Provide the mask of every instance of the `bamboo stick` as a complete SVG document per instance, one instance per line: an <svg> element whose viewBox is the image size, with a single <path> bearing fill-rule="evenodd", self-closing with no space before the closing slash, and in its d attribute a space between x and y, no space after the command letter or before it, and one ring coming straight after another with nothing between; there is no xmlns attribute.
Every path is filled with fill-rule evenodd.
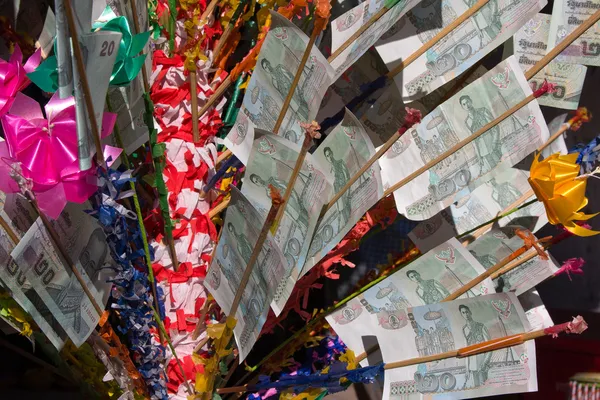
<svg viewBox="0 0 600 400"><path fill-rule="evenodd" d="M104 159L96 117L93 106L90 87L86 73L80 44L75 22L73 11L70 0L63 0L68 25L72 40L71 40L76 62L77 69L84 93L84 100L88 117L90 121L92 134L96 150L96 159L99 165L104 165L105 161Z"/></svg>
<svg viewBox="0 0 600 400"><path fill-rule="evenodd" d="M198 113L199 118L202 118L205 113L221 98L229 87L234 83L234 81L229 74L218 87L203 106L200 109Z"/></svg>
<svg viewBox="0 0 600 400"><path fill-rule="evenodd" d="M554 336L562 333L575 334L579 334L587 329L587 325L580 315L569 322L554 326L529 332L525 332L492 339L461 348L432 355L412 358L384 364L383 369L387 370L422 364L435 361L451 358L461 358L470 357L479 354L498 350L518 345L548 335ZM263 384L259 386L247 384L246 385L224 388L216 390L218 394L236 393L241 393L249 391L267 390L271 386ZM273 386L282 389L295 386L294 384L282 385L281 382L273 382Z"/></svg>
<svg viewBox="0 0 600 400"><path fill-rule="evenodd" d="M313 29L312 33L309 40L308 44L304 52L293 80L290 88L282 106L280 113L273 129L273 133L278 134L280 128L282 124L284 118L290 105L306 64L313 48L315 42L321 32L319 29Z"/></svg>
<svg viewBox="0 0 600 400"><path fill-rule="evenodd" d="M134 34L139 34L140 30L136 0L130 0L131 7L133 16L133 23L135 31ZM150 92L150 87L145 64L142 67L142 74L144 90L146 92ZM143 50L140 52L143 53Z"/></svg>
<svg viewBox="0 0 600 400"><path fill-rule="evenodd" d="M204 20L205 24L208 18L212 13L216 7L219 1L220 0L211 0L207 7L201 16L200 21L201 24Z"/></svg>
<svg viewBox="0 0 600 400"><path fill-rule="evenodd" d="M190 89L191 101L191 105L192 123L193 139L194 143L198 143L200 139L199 132L198 104L197 97L197 80L195 71L190 71L189 74Z"/></svg>
<svg viewBox="0 0 600 400"><path fill-rule="evenodd" d="M296 161L295 165L288 182L286 188L283 198L282 203L272 223L272 233L276 232L279 222L283 215L294 188L295 183L298 177L303 164L309 149L312 143L312 138L308 130L305 131L305 136L301 150Z"/></svg>
<svg viewBox="0 0 600 400"><path fill-rule="evenodd" d="M0 225L4 230L15 245L19 243L20 240L18 236L14 231L8 222L0 215Z"/></svg>
<svg viewBox="0 0 600 400"><path fill-rule="evenodd" d="M257 261L272 224L274 221L279 209L283 202L277 189L270 185L271 197L271 207L268 213L264 224L260 232L241 280L239 287L238 287L228 315L235 317L241 301L243 294L251 276L254 266Z"/></svg>

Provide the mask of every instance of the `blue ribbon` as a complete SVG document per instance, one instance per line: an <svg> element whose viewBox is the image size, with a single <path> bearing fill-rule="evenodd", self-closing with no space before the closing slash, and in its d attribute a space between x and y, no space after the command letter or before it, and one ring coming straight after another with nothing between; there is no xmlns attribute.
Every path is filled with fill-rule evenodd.
<svg viewBox="0 0 600 400"><path fill-rule="evenodd" d="M600 154L600 150L593 150L600 145L600 136L599 136L591 140L587 145L581 144L575 145L568 153L580 153L576 161L576 162L581 165L582 173L588 173L592 171L597 163Z"/></svg>
<svg viewBox="0 0 600 400"><path fill-rule="evenodd" d="M204 191L207 192L214 187L219 180L233 176L235 172L226 173L230 168L234 168L239 169L243 165L235 155L231 155L229 159L221 165L221 167L217 170L216 174L212 177L204 187Z"/></svg>

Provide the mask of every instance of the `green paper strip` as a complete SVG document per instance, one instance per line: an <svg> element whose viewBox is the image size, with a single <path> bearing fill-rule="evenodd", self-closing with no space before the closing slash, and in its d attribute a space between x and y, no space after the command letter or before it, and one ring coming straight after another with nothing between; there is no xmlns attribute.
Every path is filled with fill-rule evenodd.
<svg viewBox="0 0 600 400"><path fill-rule="evenodd" d="M144 97L146 109L144 117L147 126L150 133L150 143L155 172L155 179L156 187L159 197L159 204L164 222L164 231L168 242L174 243L173 236L173 226L170 216L168 200L168 191L163 176L163 171L165 166L164 157L166 146L164 143L157 143L157 131L154 127L153 114L154 105L148 93L144 93Z"/></svg>
<svg viewBox="0 0 600 400"><path fill-rule="evenodd" d="M236 82L235 87L223 120L225 126L233 126L237 117L239 111L239 107L236 106L238 101L241 90L240 87L244 80L244 74L240 74Z"/></svg>
<svg viewBox="0 0 600 400"><path fill-rule="evenodd" d="M403 0L384 0L384 7L388 9L390 9Z"/></svg>
<svg viewBox="0 0 600 400"><path fill-rule="evenodd" d="M55 56L49 57L43 62L32 72L27 74L27 77L44 92L53 93L58 90L58 78L57 61Z"/></svg>

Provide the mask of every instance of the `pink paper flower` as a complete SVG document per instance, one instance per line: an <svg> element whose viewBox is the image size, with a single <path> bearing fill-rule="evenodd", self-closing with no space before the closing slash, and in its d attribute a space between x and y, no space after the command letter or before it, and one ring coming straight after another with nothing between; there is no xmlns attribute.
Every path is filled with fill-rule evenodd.
<svg viewBox="0 0 600 400"><path fill-rule="evenodd" d="M14 51L8 62L0 59L0 116L5 115L11 107L14 101L16 94L29 85L30 81L25 74L35 71L40 62L41 58L41 49L39 49L29 58L25 64L22 63L23 55L18 45L15 45Z"/></svg>
<svg viewBox="0 0 600 400"><path fill-rule="evenodd" d="M98 189L94 176L95 168L85 171L79 170L78 157L78 145L75 115L75 98L60 99L56 93L45 107L47 119L43 115L37 102L18 92L9 113L1 117L1 121L5 134L6 141L0 144L0 190L7 192L19 192L20 188L10 174L15 174L15 163L19 164L19 173L32 182L32 190L36 196L41 210L52 218L57 218L68 201L83 203ZM117 115L110 113L104 113L102 124L101 136L106 137L112 131Z"/></svg>

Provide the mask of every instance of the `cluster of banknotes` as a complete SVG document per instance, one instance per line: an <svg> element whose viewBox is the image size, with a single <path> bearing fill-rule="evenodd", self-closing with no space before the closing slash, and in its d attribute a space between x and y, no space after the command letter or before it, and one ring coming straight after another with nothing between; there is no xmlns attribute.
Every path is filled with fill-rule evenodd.
<svg viewBox="0 0 600 400"><path fill-rule="evenodd" d="M506 5L492 1L402 73L404 84L388 85L377 99L358 110L360 119L346 109L342 121L332 129L323 143L306 157L277 231L269 239L253 272L252 285L244 294L235 334L242 359L248 354L260 332L270 306L278 315L285 305L297 280L324 257L383 195L385 190L467 138L532 93L517 58L513 55L488 71L474 64L517 31L545 5L545 1L515 1ZM262 225L270 207L269 184L284 193L305 136L300 123L337 113L336 109L361 92L352 81L367 83L380 76L386 65L391 69L473 5L455 1L438 1L415 4L401 0L338 57L327 59L313 47L278 133L272 131L308 42L306 35L290 22L275 14L234 126L223 143L247 166L241 192L235 194L233 204L238 204L241 215L255 215L258 227ZM543 144L550 135L538 104L534 101L394 193L398 210L412 220L437 218L439 227L428 225L421 235L431 248L454 236L457 227L465 231L490 218L528 193L527 175L511 168ZM226 313L230 307L257 238L256 226L252 228L232 215L225 219L226 228L209 271L212 280L208 288ZM402 107L409 101L427 114L422 122L409 130L333 204L327 204L375 153L376 148L402 124ZM334 52L384 5L372 0L364 3L332 21L332 43ZM462 208L462 218L442 218L451 207ZM367 51L374 43L383 63L377 62L375 51ZM468 70L465 79L458 83L451 80ZM440 240L439 230L451 235ZM499 206L490 210L489 200Z"/></svg>
<svg viewBox="0 0 600 400"><path fill-rule="evenodd" d="M18 244L14 243L3 229L0 233L0 281L5 289L9 290L14 299L31 317L48 339L57 349L61 348L69 338L77 347L84 343L97 326L100 317L75 275L62 258L45 228L28 201L16 194L8 194L2 198L2 217L20 239ZM112 261L104 232L94 219L84 212L86 205L69 204L58 219L51 222L59 235L66 250L83 278L97 303L104 307L110 294L111 285L108 281L113 274Z"/></svg>
<svg viewBox="0 0 600 400"><path fill-rule="evenodd" d="M496 338L551 326L552 321L535 290L534 285L554 274L557 268L554 260L542 260L536 257L527 264L499 277L493 282L488 278L455 300L445 301L453 292L522 245L522 241L514 233L519 227L512 226L489 232L466 247L453 238L435 247L411 263L370 288L327 317L328 322L348 347L358 355L368 355L361 363L366 366L380 359L387 363L419 357L431 356ZM529 343L465 358L429 362L386 371L384 382L384 398L412 399L431 398L458 399L500 394L537 391L534 342Z"/></svg>

